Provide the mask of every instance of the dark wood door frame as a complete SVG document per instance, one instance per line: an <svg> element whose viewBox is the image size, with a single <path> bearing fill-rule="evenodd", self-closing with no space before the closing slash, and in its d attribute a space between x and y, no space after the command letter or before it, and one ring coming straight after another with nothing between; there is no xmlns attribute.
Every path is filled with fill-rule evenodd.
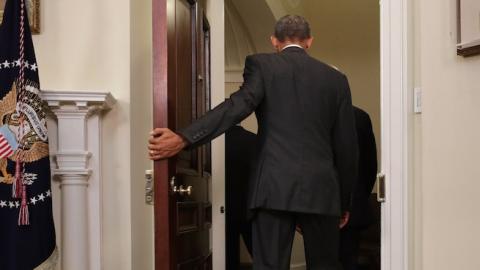
<svg viewBox="0 0 480 270"><path fill-rule="evenodd" d="M167 6L172 4L172 0L152 0L153 10L152 18L153 28L153 97L154 111L153 115L154 127L167 127L169 123L168 114L168 47L168 33L169 23L167 13ZM155 188L154 195L155 206L154 210L155 264L155 269L160 270L165 270L170 269L172 258L172 253L170 249L170 243L174 240L170 238L172 228L168 222L170 213L172 206L169 200L169 176L168 161L158 161L154 163L155 179ZM169 242L169 246L164 244Z"/></svg>

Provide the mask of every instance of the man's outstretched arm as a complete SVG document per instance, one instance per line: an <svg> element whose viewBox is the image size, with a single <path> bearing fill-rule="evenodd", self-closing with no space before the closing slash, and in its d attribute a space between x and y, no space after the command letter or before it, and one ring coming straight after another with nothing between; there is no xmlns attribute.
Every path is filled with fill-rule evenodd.
<svg viewBox="0 0 480 270"><path fill-rule="evenodd" d="M220 104L185 128L176 133L166 128L157 128L152 131L148 146L150 159L157 160L172 157L186 147L193 148L209 142L226 131L230 127L240 122L253 112L263 99L264 95L263 83L259 65L252 55L246 58L244 74L244 82L238 91L232 94L230 98Z"/></svg>

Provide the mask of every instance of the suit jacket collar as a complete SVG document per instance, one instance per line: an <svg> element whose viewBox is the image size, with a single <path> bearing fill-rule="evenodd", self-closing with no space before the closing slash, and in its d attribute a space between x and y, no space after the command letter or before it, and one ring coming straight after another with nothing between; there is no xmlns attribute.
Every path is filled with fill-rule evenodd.
<svg viewBox="0 0 480 270"><path fill-rule="evenodd" d="M292 47L288 47L282 50L280 53L306 53L305 49L299 47L293 46Z"/></svg>

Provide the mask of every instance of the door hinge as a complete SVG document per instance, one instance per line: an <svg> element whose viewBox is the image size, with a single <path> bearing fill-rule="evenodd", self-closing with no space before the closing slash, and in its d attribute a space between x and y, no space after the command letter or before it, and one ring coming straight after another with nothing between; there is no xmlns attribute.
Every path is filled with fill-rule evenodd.
<svg viewBox="0 0 480 270"><path fill-rule="evenodd" d="M146 170L145 173L145 203L149 205L153 205L154 203L154 184L153 171L151 170Z"/></svg>
<svg viewBox="0 0 480 270"><path fill-rule="evenodd" d="M386 177L384 173L378 173L377 176L377 201L382 203L386 201L385 186L385 179Z"/></svg>

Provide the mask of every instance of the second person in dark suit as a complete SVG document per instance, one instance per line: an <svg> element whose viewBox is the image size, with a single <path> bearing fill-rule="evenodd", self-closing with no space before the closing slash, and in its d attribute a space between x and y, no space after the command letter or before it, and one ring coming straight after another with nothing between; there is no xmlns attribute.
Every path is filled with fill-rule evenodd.
<svg viewBox="0 0 480 270"><path fill-rule="evenodd" d="M226 221L226 269L232 270L236 270L240 269L240 237L241 235L250 254L252 254L252 225L247 213L247 198L249 182L249 177L255 158L256 149L257 145L256 134L252 133L237 125L227 130L225 134L225 173L226 179L225 183Z"/></svg>
<svg viewBox="0 0 480 270"><path fill-rule="evenodd" d="M374 216L372 208L370 204L370 198L372 190L376 180L377 168L377 153L376 144L371 121L369 115L364 111L358 107L354 107L354 111L357 134L358 138L359 155L358 178L353 193L352 205L350 213L350 219L347 225L341 230L340 245L340 257L344 270L358 270L357 266L359 253L360 233L374 223Z"/></svg>

